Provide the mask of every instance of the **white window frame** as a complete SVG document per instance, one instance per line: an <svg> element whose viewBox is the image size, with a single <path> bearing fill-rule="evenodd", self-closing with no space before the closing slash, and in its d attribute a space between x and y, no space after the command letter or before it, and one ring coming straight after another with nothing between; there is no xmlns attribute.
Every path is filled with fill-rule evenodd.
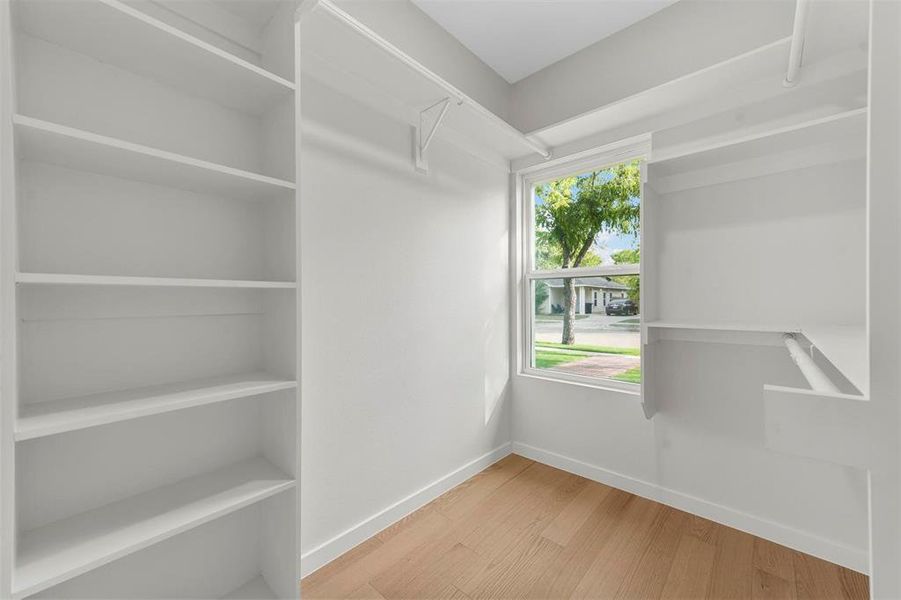
<svg viewBox="0 0 901 600"><path fill-rule="evenodd" d="M532 343L534 311L533 281L561 277L561 270L569 277L639 275L641 288L645 289L641 264L599 266L567 269L540 270L534 269L534 202L531 189L537 184L568 175L602 169L633 160L639 160L641 169L641 221L644 213L644 186L647 160L650 155L651 144L650 136L644 135L578 154L520 170L515 173L514 200L514 222L516 223L514 273L515 296L517 300L515 331L515 359L516 373L521 376L584 386L642 398L642 385L612 379L589 377L534 367L534 348ZM639 315L643 314L645 293L641 295ZM642 359L642 381L647 377Z"/></svg>

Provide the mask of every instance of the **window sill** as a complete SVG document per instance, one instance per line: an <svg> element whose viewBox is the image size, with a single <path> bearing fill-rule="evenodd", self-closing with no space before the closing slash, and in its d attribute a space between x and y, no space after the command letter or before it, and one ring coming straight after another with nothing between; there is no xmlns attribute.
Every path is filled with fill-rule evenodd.
<svg viewBox="0 0 901 600"><path fill-rule="evenodd" d="M642 401L641 385L610 380L601 380L573 375L531 368L524 368L517 374L521 377L549 382L580 386L602 391L617 393L633 397L637 400Z"/></svg>

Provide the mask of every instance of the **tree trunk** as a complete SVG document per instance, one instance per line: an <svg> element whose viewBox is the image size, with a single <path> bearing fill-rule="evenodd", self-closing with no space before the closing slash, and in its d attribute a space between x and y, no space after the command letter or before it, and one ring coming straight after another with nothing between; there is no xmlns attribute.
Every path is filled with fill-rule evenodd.
<svg viewBox="0 0 901 600"><path fill-rule="evenodd" d="M575 283L574 278L565 278L563 281L563 325L562 344L571 345L575 343L575 334L574 330L576 306L577 297L575 291Z"/></svg>

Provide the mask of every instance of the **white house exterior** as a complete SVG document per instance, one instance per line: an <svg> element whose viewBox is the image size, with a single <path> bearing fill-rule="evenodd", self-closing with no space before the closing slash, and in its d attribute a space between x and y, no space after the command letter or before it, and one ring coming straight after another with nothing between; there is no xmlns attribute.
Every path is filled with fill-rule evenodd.
<svg viewBox="0 0 901 600"><path fill-rule="evenodd" d="M604 314L604 308L610 301L627 298L628 286L604 277L591 277L587 278L575 278L575 289L577 297L576 314L587 314L597 312ZM548 297L537 309L537 314L551 314L554 306L563 306L563 279L549 279L544 281L549 289Z"/></svg>

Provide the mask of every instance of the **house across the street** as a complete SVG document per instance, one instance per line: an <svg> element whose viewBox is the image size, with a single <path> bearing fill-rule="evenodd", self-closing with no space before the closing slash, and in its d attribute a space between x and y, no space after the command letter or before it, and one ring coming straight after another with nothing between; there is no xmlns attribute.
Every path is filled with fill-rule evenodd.
<svg viewBox="0 0 901 600"><path fill-rule="evenodd" d="M597 311L603 314L603 309L610 301L627 298L628 286L604 277L590 277L588 278L575 278L575 289L577 297L576 310L577 314L590 314ZM543 281L548 285L549 293L547 298L537 309L537 314L549 314L562 311L563 301L563 279L549 279Z"/></svg>

